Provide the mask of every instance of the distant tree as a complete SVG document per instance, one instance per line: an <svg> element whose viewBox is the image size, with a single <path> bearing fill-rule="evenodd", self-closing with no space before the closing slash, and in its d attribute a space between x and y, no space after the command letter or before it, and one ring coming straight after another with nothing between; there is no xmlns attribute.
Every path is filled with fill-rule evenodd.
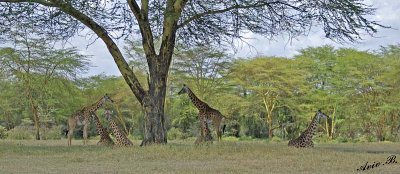
<svg viewBox="0 0 400 174"><path fill-rule="evenodd" d="M274 112L276 108L283 107L292 108L296 105L289 105L290 103L283 100L294 97L292 96L300 95L305 92L306 87L305 84L305 80L307 73L296 66L296 62L294 60L283 58L275 58L262 57L247 61L239 61L231 70L230 77L238 84L248 90L250 94L252 93L256 95L260 102L262 102L265 109L266 116L265 117L265 122L268 127L269 137L273 138L273 131L282 125L274 125Z"/></svg>
<svg viewBox="0 0 400 174"><path fill-rule="evenodd" d="M143 107L145 112L145 130L142 145L167 142L165 126L164 105L168 73L176 43L181 43L188 46L202 44L231 44L237 39L243 39L246 32L251 32L272 38L285 32L291 38L308 33L310 28L314 26L321 26L327 38L343 41L355 41L361 38L361 33L373 34L377 32L376 27L383 27L375 21L367 20L366 16L374 14L376 10L360 1L293 1L289 0L279 1L249 0L235 1L215 1L211 0L199 1L177 0L155 1L142 0L112 1L103 1L93 0L83 1L73 0L69 1L61 0L0 0L0 36L7 39L11 31L16 31L15 26L33 27L32 33L48 35L52 37L67 40L88 28L90 32L102 40L113 57L121 73L131 90ZM131 36L142 43L149 72L149 89L145 90L134 72L129 66L114 39ZM160 46L156 47L154 42L157 38L161 40Z"/></svg>
<svg viewBox="0 0 400 174"><path fill-rule="evenodd" d="M52 82L59 77L64 79L75 78L78 73L87 69L87 63L84 56L79 54L75 49L51 49L49 45L44 40L34 39L30 39L28 35L24 35L23 37L16 37L15 44L16 44L15 48L0 48L0 68L9 76L7 77L17 82L19 82L21 91L29 106L36 129L36 139L40 140L40 114L46 115L46 112L41 112L44 108L42 107L47 106L39 104L47 99L51 90Z"/></svg>

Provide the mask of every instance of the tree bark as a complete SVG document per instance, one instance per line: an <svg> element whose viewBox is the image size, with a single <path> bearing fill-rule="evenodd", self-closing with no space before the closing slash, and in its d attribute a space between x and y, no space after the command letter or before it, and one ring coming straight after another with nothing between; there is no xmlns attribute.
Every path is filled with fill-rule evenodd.
<svg viewBox="0 0 400 174"><path fill-rule="evenodd" d="M168 73L168 69L166 65L167 61L162 61L167 59L169 59L161 56L157 56L147 60L153 60L149 64L150 77L149 80L149 90L146 94L143 100L142 106L145 114L144 137L141 146L153 144L167 144L167 135L165 125L164 109L166 93L167 77Z"/></svg>
<svg viewBox="0 0 400 174"><path fill-rule="evenodd" d="M38 116L37 107L37 106L32 105L32 110L34 118L35 130L36 128L35 132L35 136L36 140L40 140L40 121Z"/></svg>
<svg viewBox="0 0 400 174"><path fill-rule="evenodd" d="M38 106L36 105L34 100L30 91L28 89L28 96L31 107L31 109L33 116L34 123L35 127L35 138L36 140L40 140L40 122L38 114L38 109L37 111Z"/></svg>
<svg viewBox="0 0 400 174"><path fill-rule="evenodd" d="M273 137L273 130L276 128L273 128L273 110L275 109L275 105L276 97L278 96L274 96L270 98L269 98L266 96L264 96L263 99L264 105L266 109L266 123L268 126L268 137L271 138ZM266 94L268 94L267 92Z"/></svg>

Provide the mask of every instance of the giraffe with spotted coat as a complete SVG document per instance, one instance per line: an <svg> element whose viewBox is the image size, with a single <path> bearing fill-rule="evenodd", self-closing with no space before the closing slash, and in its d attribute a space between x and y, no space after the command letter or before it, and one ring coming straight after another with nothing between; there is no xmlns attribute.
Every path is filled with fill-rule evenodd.
<svg viewBox="0 0 400 174"><path fill-rule="evenodd" d="M307 129L297 138L293 139L288 142L288 145L289 147L304 148L314 147L314 142L313 144L312 138L314 134L320 119L322 118L329 119L329 116L328 116L319 110L315 115L313 119Z"/></svg>

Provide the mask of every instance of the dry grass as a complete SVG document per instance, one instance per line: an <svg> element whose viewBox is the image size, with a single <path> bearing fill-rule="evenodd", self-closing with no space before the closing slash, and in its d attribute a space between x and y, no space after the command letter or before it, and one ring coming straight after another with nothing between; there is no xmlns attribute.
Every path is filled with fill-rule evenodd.
<svg viewBox="0 0 400 174"><path fill-rule="evenodd" d="M367 171L355 171L367 161L371 163L376 162L384 162L389 155L397 155L400 162L400 144L396 143L341 144L318 144L312 149L300 149L288 148L285 143L267 143L263 141L223 142L205 146L194 146L192 141L174 141L162 146L138 147L140 141L134 141L135 147L123 148L101 147L95 145L96 141L92 140L89 145L83 146L81 141L75 140L72 147L66 147L66 140L55 140L39 141L27 140L23 141L0 140L0 173L102 173L264 173L383 173L400 173L400 163L384 165Z"/></svg>

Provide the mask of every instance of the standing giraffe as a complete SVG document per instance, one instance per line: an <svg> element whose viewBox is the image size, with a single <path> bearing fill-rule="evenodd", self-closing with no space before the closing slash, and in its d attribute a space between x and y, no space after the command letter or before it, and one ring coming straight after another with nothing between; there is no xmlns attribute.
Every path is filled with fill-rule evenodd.
<svg viewBox="0 0 400 174"><path fill-rule="evenodd" d="M100 135L100 141L96 144L99 145L114 145L114 143L110 136L109 137L109 132L103 127L98 117L95 113L92 113L93 118L95 122L96 126L97 133Z"/></svg>
<svg viewBox="0 0 400 174"><path fill-rule="evenodd" d="M200 100L191 90L191 89L184 84L182 89L178 92L179 96L181 94L187 93L189 97L194 105L199 111L199 116L201 132L201 137L200 137L196 140L195 144L199 144L204 141L212 141L212 138L207 122L211 121L216 131L217 137L220 141L225 128L225 125L223 125L225 118L219 111L213 108L212 108L206 103Z"/></svg>
<svg viewBox="0 0 400 174"><path fill-rule="evenodd" d="M130 146L134 144L129 140L124 132L119 128L112 115L113 114L111 110L107 109L104 112L106 120L109 121L110 125L110 129L111 128L116 140L116 145L119 146Z"/></svg>
<svg viewBox="0 0 400 174"><path fill-rule="evenodd" d="M90 123L89 120L92 114L96 112L104 103L108 101L113 102L110 97L106 94L104 96L100 98L97 102L89 106L87 106L83 108L79 111L71 115L68 119L68 146L72 145L71 144L71 141L75 127L78 125L83 125L83 139L84 137L83 143L86 144L87 138L87 131L89 123Z"/></svg>
<svg viewBox="0 0 400 174"><path fill-rule="evenodd" d="M298 138L290 140L288 144L288 146L293 146L297 148L304 147L314 147L314 145L312 139L313 135L318 123L320 118L324 118L326 119L330 117L328 116L319 110L315 115L313 119L308 127Z"/></svg>

